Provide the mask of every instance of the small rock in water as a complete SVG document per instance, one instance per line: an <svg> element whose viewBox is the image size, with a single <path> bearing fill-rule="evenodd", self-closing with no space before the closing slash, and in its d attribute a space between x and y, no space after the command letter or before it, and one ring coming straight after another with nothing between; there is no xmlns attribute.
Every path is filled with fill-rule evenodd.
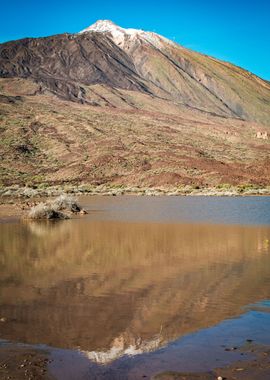
<svg viewBox="0 0 270 380"><path fill-rule="evenodd" d="M233 347L229 348L225 348L225 351L234 351L238 349L238 347Z"/></svg>
<svg viewBox="0 0 270 380"><path fill-rule="evenodd" d="M7 319L5 317L1 317L0 320L0 322L4 323L4 321L5 323Z"/></svg>

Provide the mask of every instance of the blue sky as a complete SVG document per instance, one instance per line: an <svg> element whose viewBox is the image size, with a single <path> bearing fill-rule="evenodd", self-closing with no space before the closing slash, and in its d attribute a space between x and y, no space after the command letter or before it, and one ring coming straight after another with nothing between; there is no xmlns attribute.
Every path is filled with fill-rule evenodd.
<svg viewBox="0 0 270 380"><path fill-rule="evenodd" d="M270 0L259 0L255 1L247 0L204 0L155 0L120 1L96 0L58 1L49 0L40 2L32 0L21 1L22 0L2 1L1 7L0 42L27 37L36 37L67 32L73 33L79 31L93 23L98 19L109 19L121 26L137 28L156 32L176 41L184 46L236 64L247 69L264 78L270 80Z"/></svg>

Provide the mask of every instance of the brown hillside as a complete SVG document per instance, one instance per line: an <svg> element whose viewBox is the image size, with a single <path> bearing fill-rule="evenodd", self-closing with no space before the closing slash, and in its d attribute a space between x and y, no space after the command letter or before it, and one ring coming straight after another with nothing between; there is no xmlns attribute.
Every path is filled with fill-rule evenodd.
<svg viewBox="0 0 270 380"><path fill-rule="evenodd" d="M0 152L1 156L1 182L6 185L16 183L61 183L65 182L76 183L140 185L150 186L191 184L196 185L214 185L222 183L241 184L252 183L266 185L270 182L269 157L269 140L258 139L255 134L259 131L267 131L270 135L270 128L265 126L240 120L215 116L208 113L194 110L137 92L110 88L98 85L87 87L87 91L94 94L97 100L102 98L105 105L98 107L64 101L50 95L35 95L38 86L32 82L20 79L1 79L0 84L2 88L0 98L1 126Z"/></svg>
<svg viewBox="0 0 270 380"><path fill-rule="evenodd" d="M0 44L0 127L1 183L5 185L11 184L61 183L66 182L77 183L139 185L149 186L189 184L203 186L228 183L233 184L250 183L264 185L270 184L269 153L270 115L270 83L238 67L186 49L154 33L121 28L109 21L99 21L84 31L75 35L65 34L35 39L31 38Z"/></svg>

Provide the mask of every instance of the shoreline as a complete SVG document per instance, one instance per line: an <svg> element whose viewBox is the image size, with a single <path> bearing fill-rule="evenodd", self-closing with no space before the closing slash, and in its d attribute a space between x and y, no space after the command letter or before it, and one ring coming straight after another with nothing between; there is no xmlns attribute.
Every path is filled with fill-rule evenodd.
<svg viewBox="0 0 270 380"><path fill-rule="evenodd" d="M144 372L139 371L140 378L145 378L151 380L214 380L218 379L251 380L263 380L270 377L270 347L253 343L237 348L243 356L243 360L236 360L225 366L211 368L207 371L185 372L172 371L158 372L152 375L144 375ZM65 377L65 370L59 372L56 378L54 371L51 371L51 366L62 367L64 363L53 353L59 349L49 347L43 348L32 345L8 342L3 342L0 346L0 373L1 379L6 380L13 378L13 376L18 380L38 378L44 380L61 379ZM80 366L78 368L79 380L81 379ZM74 362L75 368L79 364Z"/></svg>
<svg viewBox="0 0 270 380"><path fill-rule="evenodd" d="M270 346L258 345L252 343L247 346L240 347L241 355L251 355L252 357L241 360L235 361L230 365L213 368L206 372L193 372L185 373L176 371L159 373L151 377L151 380L218 380L216 379L227 380L231 379L236 380L264 380L270 378Z"/></svg>
<svg viewBox="0 0 270 380"><path fill-rule="evenodd" d="M150 196L224 196L228 197L249 196L270 196L270 186L265 187L261 187L253 185L242 185L236 186L222 185L211 187L188 186L172 187L158 187L120 186L111 186L101 185L97 186L83 185L57 185L45 187L41 185L32 187L13 185L14 186L0 187L0 204L6 203L6 200L10 200L10 198L23 198L27 199L32 198L44 198L58 196L64 193L77 196L84 195L116 196L127 195Z"/></svg>
<svg viewBox="0 0 270 380"><path fill-rule="evenodd" d="M11 218L20 219L30 210L32 206L36 206L39 203L64 195L68 195L75 198L96 196L105 197L119 197L124 196L147 197L168 197L172 196L177 197L240 197L263 197L270 196L270 187L265 188L241 187L236 187L228 189L214 187L195 189L190 187L178 188L163 188L129 187L109 187L105 186L91 187L83 185L77 186L53 186L45 188L22 187L14 186L0 188L0 220L3 222Z"/></svg>

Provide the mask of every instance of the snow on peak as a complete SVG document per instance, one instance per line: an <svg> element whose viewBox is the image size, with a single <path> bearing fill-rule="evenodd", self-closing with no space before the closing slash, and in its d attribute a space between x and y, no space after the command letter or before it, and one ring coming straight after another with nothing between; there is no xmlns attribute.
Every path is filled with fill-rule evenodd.
<svg viewBox="0 0 270 380"><path fill-rule="evenodd" d="M123 28L117 25L113 22L109 20L97 20L94 24L78 33L87 33L92 32L107 33L112 39L115 43L125 48L125 42L128 40L136 40L139 38L144 40L158 48L160 48L163 41L164 42L174 44L173 42L169 40L164 37L152 32L146 32L142 30L138 29L127 28Z"/></svg>
<svg viewBox="0 0 270 380"><path fill-rule="evenodd" d="M99 20L87 28L81 31L80 33L89 32L98 32L105 33L109 32L113 34L117 33L126 34L135 34L139 32L143 32L141 30L131 29L125 29L117 25L113 22L109 20Z"/></svg>

